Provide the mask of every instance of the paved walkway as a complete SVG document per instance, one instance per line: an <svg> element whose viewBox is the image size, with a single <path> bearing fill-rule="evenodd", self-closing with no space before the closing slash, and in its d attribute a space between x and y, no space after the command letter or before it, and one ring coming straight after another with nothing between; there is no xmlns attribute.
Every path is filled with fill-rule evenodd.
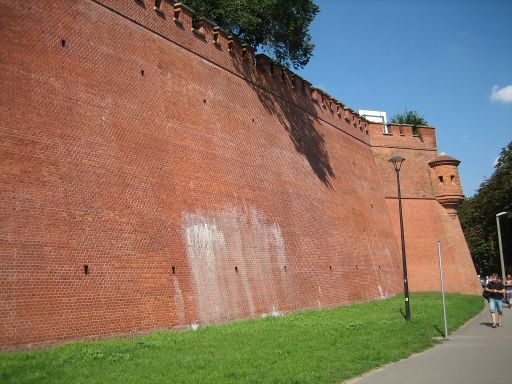
<svg viewBox="0 0 512 384"><path fill-rule="evenodd" d="M441 344L407 359L375 370L345 383L350 384L405 384L409 383L418 384L478 384L512 384L512 309L504 308L504 314L503 327L491 328L490 316L487 309L475 317Z"/></svg>

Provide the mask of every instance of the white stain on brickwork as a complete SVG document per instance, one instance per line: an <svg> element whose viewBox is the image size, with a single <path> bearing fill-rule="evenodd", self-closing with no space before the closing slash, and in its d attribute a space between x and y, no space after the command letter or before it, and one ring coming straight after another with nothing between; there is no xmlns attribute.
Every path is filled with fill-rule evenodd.
<svg viewBox="0 0 512 384"><path fill-rule="evenodd" d="M183 296L182 291L179 284L179 280L174 276L173 275L172 280L174 288L174 295L176 308L178 316L178 319L180 324L184 324L185 322L185 313Z"/></svg>
<svg viewBox="0 0 512 384"><path fill-rule="evenodd" d="M208 215L201 213L185 213L182 220L188 259L196 290L199 319L201 323L218 322L242 317L255 316L264 313L277 313L281 303L294 299L295 293L289 278L283 272L287 263L285 240L277 223L267 223L263 214L253 207L249 207L242 210L231 207Z"/></svg>
<svg viewBox="0 0 512 384"><path fill-rule="evenodd" d="M269 313L264 313L260 316L263 318L272 317L280 317L284 315L284 313L279 311L274 307L273 307L271 312Z"/></svg>
<svg viewBox="0 0 512 384"><path fill-rule="evenodd" d="M385 295L383 290L380 284L379 283L378 287L380 294L380 298L383 299L387 296Z"/></svg>
<svg viewBox="0 0 512 384"><path fill-rule="evenodd" d="M187 216L187 222L196 222L195 224L191 224L186 227L186 239L187 253L195 282L196 288L198 292L210 292L212 296L219 299L213 300L209 297L202 294L198 294L198 305L200 309L201 322L208 321L208 318L219 321L222 320L224 309L219 300L222 297L221 287L216 276L218 275L216 258L222 258L225 252L224 236L222 232L218 230L215 222L208 222L203 217L196 215Z"/></svg>

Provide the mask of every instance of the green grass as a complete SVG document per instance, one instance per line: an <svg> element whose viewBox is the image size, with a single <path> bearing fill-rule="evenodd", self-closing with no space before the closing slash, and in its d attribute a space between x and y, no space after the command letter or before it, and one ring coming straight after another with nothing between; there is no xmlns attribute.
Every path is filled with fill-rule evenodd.
<svg viewBox="0 0 512 384"><path fill-rule="evenodd" d="M196 331L158 332L147 336L129 339L114 339L90 342L74 342L39 351L20 353L0 353L0 383L188 383L336 383L361 374L378 366L397 360L426 349L439 342L432 337L441 336L440 330L444 329L440 295L432 293L412 294L411 301L412 322L405 322L402 316L403 298L399 297L334 309L305 311L287 316L243 321L217 326L204 327ZM453 331L483 309L482 297L457 294L448 294L447 299L449 330Z"/></svg>

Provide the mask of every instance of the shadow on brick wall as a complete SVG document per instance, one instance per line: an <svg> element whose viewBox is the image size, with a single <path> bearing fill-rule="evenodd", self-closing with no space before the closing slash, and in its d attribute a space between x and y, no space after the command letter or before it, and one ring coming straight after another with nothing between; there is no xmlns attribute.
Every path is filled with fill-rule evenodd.
<svg viewBox="0 0 512 384"><path fill-rule="evenodd" d="M306 158L312 170L322 183L332 190L331 180L335 178L335 174L330 162L326 147L325 138L314 126L320 124L320 119L316 116L314 102L310 95L302 91L302 81L293 88L289 74L282 77L282 68L276 65L273 74L270 67L264 63L259 63L255 65L248 59L242 58L238 55L232 55L234 65L240 73L244 74L250 86L268 113L276 117L286 131L296 150ZM293 102L286 99L278 94L285 94Z"/></svg>

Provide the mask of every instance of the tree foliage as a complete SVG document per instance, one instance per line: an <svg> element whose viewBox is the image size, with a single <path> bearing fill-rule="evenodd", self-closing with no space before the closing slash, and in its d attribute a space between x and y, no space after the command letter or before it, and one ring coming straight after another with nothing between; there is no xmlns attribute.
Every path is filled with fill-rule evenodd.
<svg viewBox="0 0 512 384"><path fill-rule="evenodd" d="M414 126L427 126L429 125L425 118L418 112L414 110L410 111L406 109L404 113L400 114L395 114L391 119L391 123L402 124L408 124Z"/></svg>
<svg viewBox="0 0 512 384"><path fill-rule="evenodd" d="M320 9L312 0L257 0L185 0L185 4L195 10L197 17L205 17L213 21L233 35L237 36L241 41L265 52L279 63L287 67L302 68L308 63L314 48L309 31L310 24Z"/></svg>
<svg viewBox="0 0 512 384"><path fill-rule="evenodd" d="M423 142L423 137L419 131L418 126L427 126L429 125L425 118L420 114L416 111L412 110L410 111L406 109L404 113L398 114L393 115L391 119L391 123L402 124L407 124L412 125L413 134L418 135Z"/></svg>
<svg viewBox="0 0 512 384"><path fill-rule="evenodd" d="M392 116L391 121L392 123L401 124L408 124L414 127L421 126L429 126L429 124L423 116L418 112L414 110L410 111L406 109L404 113L400 114L396 114Z"/></svg>
<svg viewBox="0 0 512 384"><path fill-rule="evenodd" d="M505 216L500 216L500 222L505 260L510 274L512 266L512 150L512 141L501 152L495 166L495 170L492 176L483 182L474 196L465 200L459 208L459 217L474 261L478 271L485 274L500 271L500 265L496 214L504 211L509 213Z"/></svg>

